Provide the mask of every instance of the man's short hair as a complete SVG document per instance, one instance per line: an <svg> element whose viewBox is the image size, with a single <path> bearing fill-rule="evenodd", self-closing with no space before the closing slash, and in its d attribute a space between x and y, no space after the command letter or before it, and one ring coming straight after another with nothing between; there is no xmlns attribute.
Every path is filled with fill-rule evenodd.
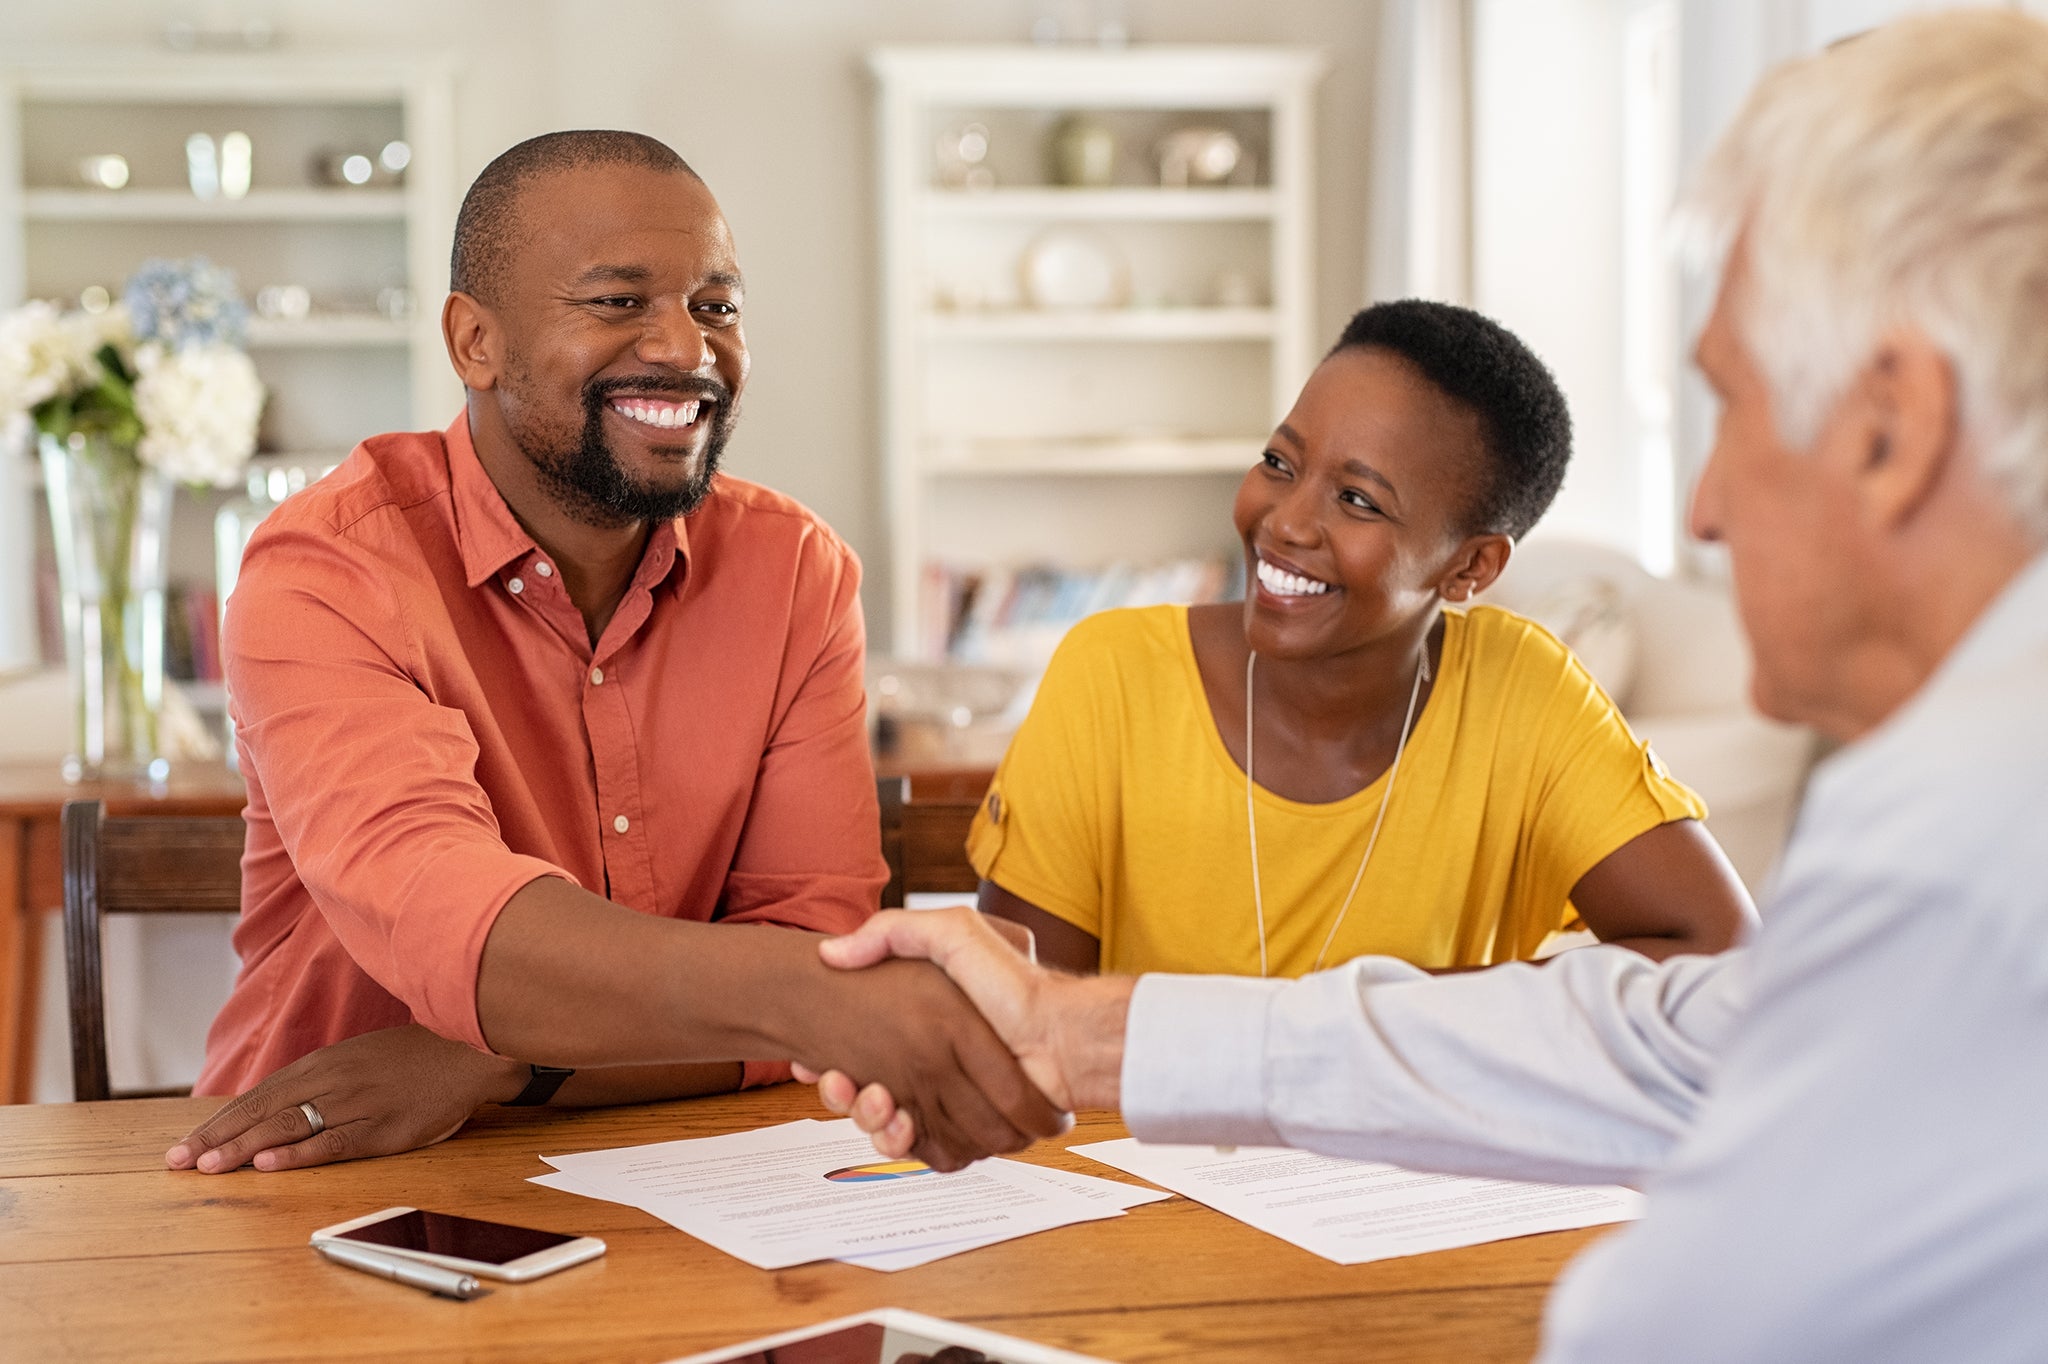
<svg viewBox="0 0 2048 1364"><path fill-rule="evenodd" d="M1709 160L1688 205L1697 244L1718 255L1741 236L1747 273L1735 316L1742 340L1769 387L1780 436L1796 448L1807 448L1886 328L1903 323L1925 330L1956 366L1962 424L2015 513L2039 535L2048 537L2048 152L2048 24L2014 11L1987 9L1906 17L1771 72L1758 86Z"/></svg>
<svg viewBox="0 0 2048 1364"><path fill-rule="evenodd" d="M1550 371L1522 341L1498 323L1470 309L1444 303L1413 299L1373 305L1355 314L1329 354L1360 348L1379 349L1404 359L1448 397L1478 417L1487 463L1469 516L1473 531L1522 538L1547 510L1562 484L1571 449L1571 423L1567 403Z"/></svg>
<svg viewBox="0 0 2048 1364"><path fill-rule="evenodd" d="M672 148L654 138L634 132L611 130L570 130L544 134L516 144L491 161L470 186L457 217L451 263L451 289L493 304L500 302L507 264L523 237L518 202L525 187L538 176L595 166L632 166L699 177Z"/></svg>

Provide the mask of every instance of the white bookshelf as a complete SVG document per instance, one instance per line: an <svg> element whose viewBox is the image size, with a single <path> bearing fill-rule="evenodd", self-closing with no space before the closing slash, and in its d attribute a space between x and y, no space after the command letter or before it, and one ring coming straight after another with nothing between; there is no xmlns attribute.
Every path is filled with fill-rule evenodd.
<svg viewBox="0 0 2048 1364"><path fill-rule="evenodd" d="M1162 308L1123 308L1096 310L991 309L973 313L925 313L921 319L926 341L1005 340L1075 341L1096 340L1195 341L1274 338L1283 322L1279 313L1272 309L1204 307Z"/></svg>
<svg viewBox="0 0 2048 1364"><path fill-rule="evenodd" d="M22 211L26 220L41 222L97 222L176 223L403 221L408 215L408 197L400 191L365 189L253 190L241 199L198 199L187 190L29 189L22 194Z"/></svg>
<svg viewBox="0 0 2048 1364"><path fill-rule="evenodd" d="M416 329L409 320L389 318L376 313L360 314L337 313L311 315L301 319L251 318L247 345L252 353L275 348L410 347Z"/></svg>
<svg viewBox="0 0 2048 1364"><path fill-rule="evenodd" d="M902 656L935 658L943 648L930 594L934 566L987 573L1000 582L1035 564L1080 570L1232 554L1230 493L1312 365L1313 98L1323 59L1311 50L1239 47L1137 47L1122 49L883 47L869 56L877 80L882 248L883 449L892 559L889 574L893 650ZM1022 275L1027 255L1060 233L1080 235L1120 266L1118 297L1088 308L1035 308ZM1248 160L1224 186L1161 187L1152 153L1159 137L1186 127L1220 127L1235 135ZM1081 113L1110 129L1119 146L1111 183L1086 189L1053 185L1044 171L1046 141L1058 119ZM935 150L941 134L974 122L987 128L993 186L965 188L946 183Z"/></svg>
<svg viewBox="0 0 2048 1364"><path fill-rule="evenodd" d="M929 477L1023 475L1201 474L1215 472L1242 474L1248 462L1246 450L1255 448L1262 435L1250 434L1240 438L1193 439L1122 437L1088 440L1010 439L954 440L934 439L923 451L922 466Z"/></svg>
<svg viewBox="0 0 2048 1364"><path fill-rule="evenodd" d="M282 53L182 54L151 50L9 52L0 68L0 308L37 296L75 306L80 289L96 283L116 292L134 267L148 257L202 254L234 270L249 302L267 285L298 284L312 292L314 313L302 319L254 319L249 345L273 397L262 435L267 449L340 449L382 429L444 424L461 399L440 344L435 304L445 290L449 240L461 189L453 166L452 67L447 60L413 57L328 59ZM253 183L242 198L197 198L186 184L184 141L189 132L246 132L253 142ZM339 188L314 183L309 164L321 151L371 151L397 137L414 149L401 183ZM74 172L79 158L105 152L127 157L132 182L118 191L83 187ZM396 320L374 310L380 291L409 290L415 304L412 316Z"/></svg>
<svg viewBox="0 0 2048 1364"><path fill-rule="evenodd" d="M994 187L984 190L935 190L920 196L921 211L933 218L1031 218L1049 220L1141 221L1148 220L1203 221L1259 220L1273 217L1278 200L1270 190L1255 188L1181 189L1162 193L1154 188L1117 189L1023 188Z"/></svg>
<svg viewBox="0 0 2048 1364"><path fill-rule="evenodd" d="M12 50L0 55L0 310L40 297L72 307L89 284L116 292L137 265L147 258L203 255L233 270L250 304L265 286L296 284L310 291L313 311L301 318L251 318L249 351L270 394L259 438L265 459L334 464L359 440L382 430L443 426L462 400L440 340L437 315L461 184L454 163L451 63L417 56L325 58L286 53L194 54L103 47L89 50ZM233 130L252 138L252 183L243 198L196 198L186 181L185 138L196 131L220 137ZM214 581L212 514L226 496L179 492L170 551L173 583L204 588ZM375 152L391 139L404 139L414 152L401 180L350 188L317 184L311 164L322 152ZM111 152L127 158L131 182L117 191L86 186L77 175L80 158ZM394 289L411 293L410 316L389 317L378 305Z"/></svg>

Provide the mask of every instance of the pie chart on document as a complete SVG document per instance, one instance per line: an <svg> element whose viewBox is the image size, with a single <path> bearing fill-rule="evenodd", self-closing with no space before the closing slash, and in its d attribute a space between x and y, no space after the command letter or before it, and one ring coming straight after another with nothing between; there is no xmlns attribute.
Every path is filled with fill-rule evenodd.
<svg viewBox="0 0 2048 1364"><path fill-rule="evenodd" d="M828 1172L823 1176L827 1181L843 1183L863 1183L898 1179L933 1173L930 1167L918 1160L885 1160L860 1165L845 1167Z"/></svg>

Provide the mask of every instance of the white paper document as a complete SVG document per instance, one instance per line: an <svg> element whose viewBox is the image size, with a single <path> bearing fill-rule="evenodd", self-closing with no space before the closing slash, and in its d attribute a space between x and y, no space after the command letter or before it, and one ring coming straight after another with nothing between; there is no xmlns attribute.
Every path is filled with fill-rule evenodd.
<svg viewBox="0 0 2048 1364"><path fill-rule="evenodd" d="M534 1180L550 1187L638 1207L730 1254L767 1270L837 1258L879 1269L906 1268L961 1251L1063 1225L1120 1216L1123 1208L1161 1196L1147 1189L1105 1195L1100 1185L1129 1186L1002 1161L986 1161L951 1175L938 1175L917 1162L883 1160L850 1121L822 1122L807 1120L753 1132L543 1158L560 1173Z"/></svg>
<svg viewBox="0 0 2048 1364"><path fill-rule="evenodd" d="M993 1157L972 1168L979 1169L989 1165L1000 1165L1020 1174L1058 1186L1118 1211L1175 1196L1171 1192ZM869 1255L841 1257L848 1262L875 1269L890 1271L908 1268L1010 1238L1000 1235L901 1251L884 1251Z"/></svg>
<svg viewBox="0 0 2048 1364"><path fill-rule="evenodd" d="M1642 1195L1619 1186L1575 1187L1420 1173L1385 1164L1338 1159L1286 1148L1250 1147L1225 1150L1210 1146L1153 1145L1125 1139L1072 1147L1073 1151L1168 1188L1339 1264L1355 1264L1533 1234L1631 1220L1641 1216Z"/></svg>

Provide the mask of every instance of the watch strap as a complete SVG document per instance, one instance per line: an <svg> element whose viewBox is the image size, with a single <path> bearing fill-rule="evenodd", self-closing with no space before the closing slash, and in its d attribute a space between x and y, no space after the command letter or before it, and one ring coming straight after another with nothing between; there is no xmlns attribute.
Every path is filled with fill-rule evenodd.
<svg viewBox="0 0 2048 1364"><path fill-rule="evenodd" d="M504 1106L539 1106L548 1103L567 1078L575 1073L573 1069L532 1064L528 1083L517 1096L507 1102Z"/></svg>

